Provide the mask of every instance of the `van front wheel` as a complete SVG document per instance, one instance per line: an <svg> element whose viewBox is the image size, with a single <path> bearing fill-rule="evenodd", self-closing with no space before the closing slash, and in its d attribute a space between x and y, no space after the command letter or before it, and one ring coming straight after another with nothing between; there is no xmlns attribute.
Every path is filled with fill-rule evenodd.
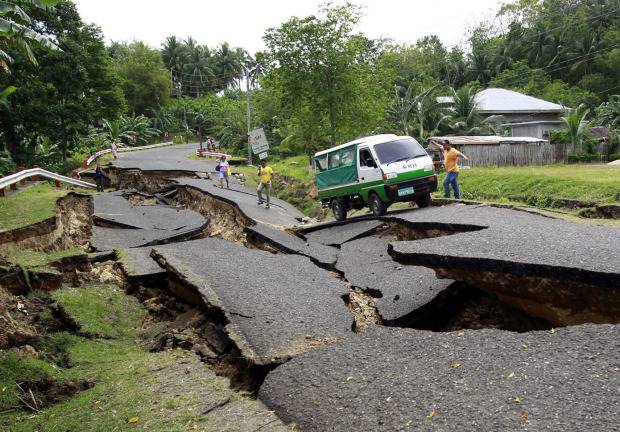
<svg viewBox="0 0 620 432"><path fill-rule="evenodd" d="M331 203L331 206L334 217L337 221L343 221L346 219L347 215L347 211L344 203L342 199L333 199Z"/></svg>
<svg viewBox="0 0 620 432"><path fill-rule="evenodd" d="M369 207L373 214L373 215L377 217L385 215L388 206L381 200L377 194L373 193L369 195Z"/></svg>

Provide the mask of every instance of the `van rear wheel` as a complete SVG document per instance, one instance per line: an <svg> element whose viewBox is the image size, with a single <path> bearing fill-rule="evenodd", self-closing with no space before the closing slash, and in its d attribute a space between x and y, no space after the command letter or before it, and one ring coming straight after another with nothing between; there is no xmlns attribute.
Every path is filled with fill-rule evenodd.
<svg viewBox="0 0 620 432"><path fill-rule="evenodd" d="M331 203L331 206L334 217L337 221L343 221L346 219L347 215L347 210L344 203L342 199L333 199Z"/></svg>
<svg viewBox="0 0 620 432"><path fill-rule="evenodd" d="M369 195L369 207L374 216L378 217L385 215L388 206L381 200L377 194L373 193Z"/></svg>
<svg viewBox="0 0 620 432"><path fill-rule="evenodd" d="M428 207L431 203L431 197L430 193L426 193L415 200L415 201L419 208L423 208Z"/></svg>

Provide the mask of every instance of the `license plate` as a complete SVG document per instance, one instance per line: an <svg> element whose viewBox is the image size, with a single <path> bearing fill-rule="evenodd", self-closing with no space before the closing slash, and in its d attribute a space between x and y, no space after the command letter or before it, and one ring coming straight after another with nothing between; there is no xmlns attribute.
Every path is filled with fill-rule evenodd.
<svg viewBox="0 0 620 432"><path fill-rule="evenodd" d="M412 187L408 187L406 188L398 189L398 196L403 196L410 195L414 193L414 188Z"/></svg>

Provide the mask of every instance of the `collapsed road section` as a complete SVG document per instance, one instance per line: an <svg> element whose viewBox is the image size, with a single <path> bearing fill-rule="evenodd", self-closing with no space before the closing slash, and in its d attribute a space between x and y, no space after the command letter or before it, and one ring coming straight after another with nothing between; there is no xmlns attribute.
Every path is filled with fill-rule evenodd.
<svg viewBox="0 0 620 432"><path fill-rule="evenodd" d="M408 265L420 265L434 269L439 276L461 281L477 287L516 307L559 326L586 323L620 323L620 276L618 264L618 234L617 229L576 224L515 211L485 206L448 206L419 212L404 213L390 218L410 226L432 222L451 223L455 221L483 226L483 230L455 235L448 238L435 238L391 243L390 253L396 261Z"/></svg>

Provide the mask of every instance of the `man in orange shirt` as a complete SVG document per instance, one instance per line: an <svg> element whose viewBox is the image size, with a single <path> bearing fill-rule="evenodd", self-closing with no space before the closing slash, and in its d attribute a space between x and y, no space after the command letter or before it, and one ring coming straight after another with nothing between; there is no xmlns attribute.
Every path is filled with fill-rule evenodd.
<svg viewBox="0 0 620 432"><path fill-rule="evenodd" d="M444 164L446 171L446 176L444 180L444 195L446 198L450 198L450 185L453 189L455 198L460 200L461 195L458 183L459 168L457 161L458 157L461 157L468 161L468 157L457 150L451 147L450 143L446 140L443 145L444 151Z"/></svg>

